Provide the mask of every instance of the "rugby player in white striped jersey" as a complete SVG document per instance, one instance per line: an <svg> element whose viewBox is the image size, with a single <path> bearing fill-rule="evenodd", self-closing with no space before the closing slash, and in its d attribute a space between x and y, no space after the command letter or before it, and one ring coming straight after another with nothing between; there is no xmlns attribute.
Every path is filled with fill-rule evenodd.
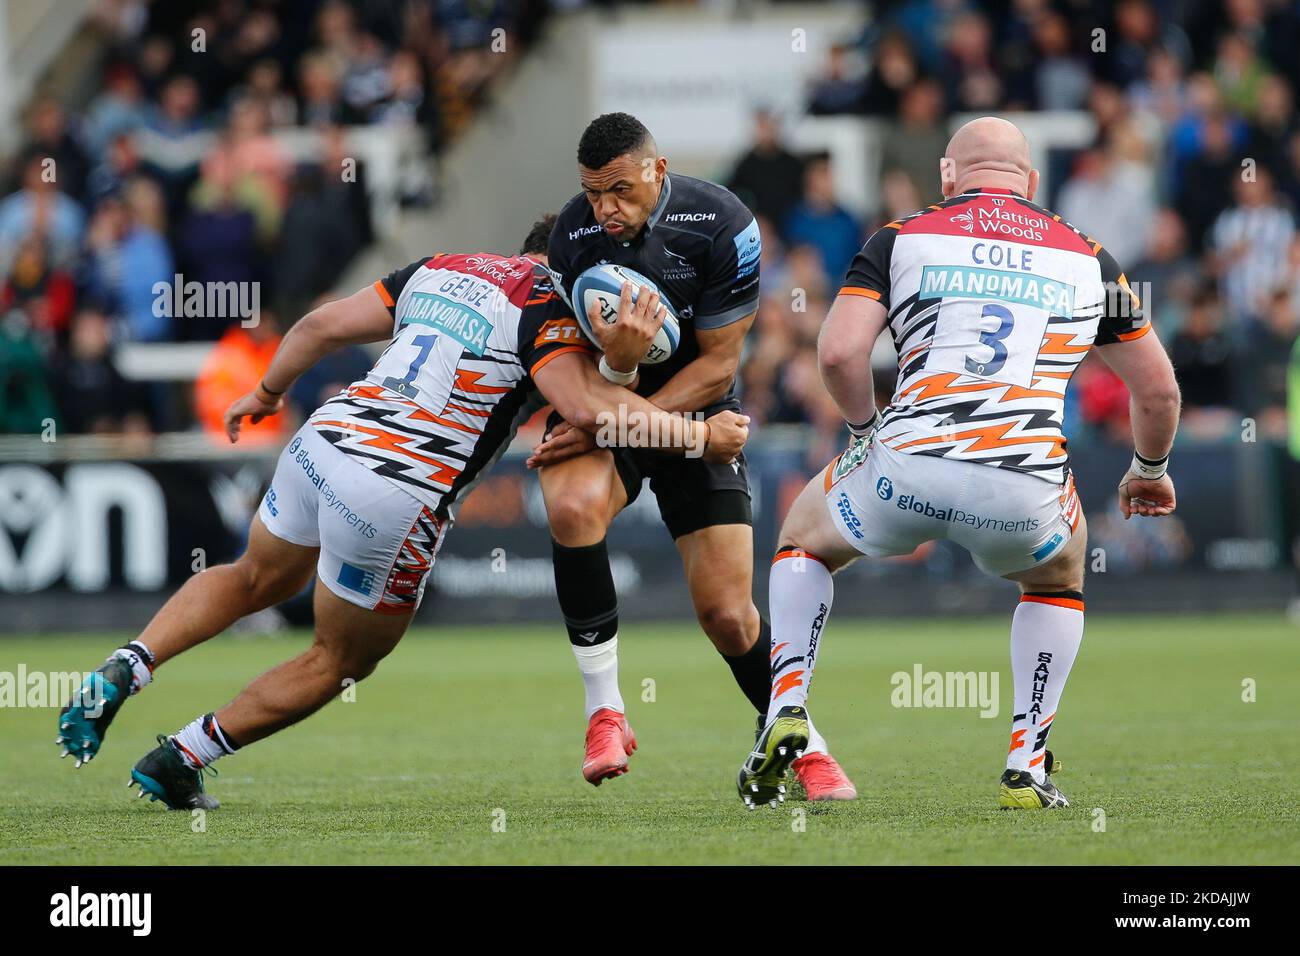
<svg viewBox="0 0 1300 956"><path fill-rule="evenodd" d="M309 716L349 685L368 676L400 640L419 605L430 570L459 504L508 446L520 412L538 392L570 421L595 429L602 414L640 417L648 426L636 436L658 448L726 463L742 451L748 419L729 409L702 421L671 414L601 376L578 323L554 288L543 250L554 217L536 224L520 256L440 254L418 260L348 297L319 306L288 331L257 390L235 401L225 415L231 441L237 441L242 420L277 414L293 381L328 353L348 344L390 341L370 373L318 408L287 445L252 524L247 550L237 561L197 573L167 602L141 634L92 673L60 715L57 743L82 766L96 755L111 721L129 696L145 688L160 664L218 634L242 617L293 597L314 577L315 642L307 651L260 676L223 708L201 715L174 735L158 735L158 746L135 764L129 783L170 808L215 808L218 802L204 789L203 772L215 761ZM625 284L617 323L592 322L605 355L627 368L642 358L664 319L658 295L633 296Z"/></svg>
<svg viewBox="0 0 1300 956"><path fill-rule="evenodd" d="M739 795L751 806L778 802L787 766L807 741L807 693L833 599L832 574L860 556L906 555L928 540L949 539L967 549L982 570L1018 582L1022 594L1010 625L1014 700L1010 747L998 794L1000 807L1029 809L1068 805L1047 776L1059 767L1045 745L1083 635L1086 528L1069 469L1062 424L1065 388L1077 365L1093 347L1129 388L1135 456L1118 487L1123 516L1168 516L1177 502L1167 467L1181 403L1172 368L1123 272L1099 244L1032 201L1039 182L1022 132L1005 120L985 116L958 129L940 166L944 201L880 229L857 256L819 334L819 362L824 381L850 427L853 443L799 495L784 523L769 582L773 634L772 691L766 729L738 775ZM876 339L888 326L899 353L899 380L884 412L875 409L870 358Z"/></svg>

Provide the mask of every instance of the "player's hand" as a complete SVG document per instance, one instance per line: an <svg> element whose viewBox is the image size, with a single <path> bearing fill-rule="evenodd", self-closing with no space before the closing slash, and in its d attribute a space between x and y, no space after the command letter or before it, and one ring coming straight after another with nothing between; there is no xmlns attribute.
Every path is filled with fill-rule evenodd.
<svg viewBox="0 0 1300 956"><path fill-rule="evenodd" d="M658 293L644 287L633 302L633 285L625 281L621 291L618 317L614 323L607 323L600 317L598 304L594 303L589 312L589 324L609 366L617 371L632 371L644 357L663 323L667 313Z"/></svg>
<svg viewBox="0 0 1300 956"><path fill-rule="evenodd" d="M534 469L553 464L584 454L597 448L596 437L591 433L572 425L565 420L543 436L542 442L535 446L525 465L530 469Z"/></svg>
<svg viewBox="0 0 1300 956"><path fill-rule="evenodd" d="M730 410L726 410L713 415L705 421L708 426L708 443L702 456L706 461L728 463L734 460L739 454L748 438L750 417Z"/></svg>
<svg viewBox="0 0 1300 956"><path fill-rule="evenodd" d="M1132 516L1162 517L1173 513L1176 507L1175 485L1167 474L1158 479L1148 479L1137 476L1130 471L1124 477L1120 483L1118 490L1120 510L1126 521Z"/></svg>
<svg viewBox="0 0 1300 956"><path fill-rule="evenodd" d="M225 430L231 442L236 443L239 438L243 417L250 417L253 424L259 423L262 419L279 411L283 405L283 397L278 397L272 402L268 403L254 391L241 397L231 404L224 414Z"/></svg>

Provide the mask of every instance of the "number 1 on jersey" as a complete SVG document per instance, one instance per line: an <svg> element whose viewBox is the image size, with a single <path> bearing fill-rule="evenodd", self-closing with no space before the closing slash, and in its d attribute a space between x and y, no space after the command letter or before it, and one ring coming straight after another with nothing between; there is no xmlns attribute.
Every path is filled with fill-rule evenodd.
<svg viewBox="0 0 1300 956"><path fill-rule="evenodd" d="M406 374L403 378L390 377L384 380L384 387L397 392L412 400L416 398L419 391L414 382L420 370L427 360L439 336L435 334L418 335L411 340L411 344L417 347L418 353L411 363Z"/></svg>

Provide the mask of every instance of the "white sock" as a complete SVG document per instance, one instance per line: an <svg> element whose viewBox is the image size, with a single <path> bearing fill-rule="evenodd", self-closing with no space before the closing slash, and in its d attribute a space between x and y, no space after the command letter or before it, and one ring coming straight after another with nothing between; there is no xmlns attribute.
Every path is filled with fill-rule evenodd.
<svg viewBox="0 0 1300 956"><path fill-rule="evenodd" d="M590 719L597 710L608 708L624 714L624 705L618 685L617 635L607 641L590 647L571 645L584 683L586 719Z"/></svg>
<svg viewBox="0 0 1300 956"><path fill-rule="evenodd" d="M237 748L230 745L213 714L205 714L193 720L171 738L177 744L184 762L192 769L199 769L207 766L221 757L234 752Z"/></svg>
<svg viewBox="0 0 1300 956"><path fill-rule="evenodd" d="M144 688L151 681L152 673L153 657L147 646L138 640L133 640L126 645L115 650L112 656L117 657L126 662L131 669L133 676L130 694L134 695Z"/></svg>
<svg viewBox="0 0 1300 956"><path fill-rule="evenodd" d="M772 690L767 719L772 720L781 707L806 704L818 646L832 602L834 589L831 573L822 562L802 549L788 548L778 551L772 565L769 580L769 600L772 634Z"/></svg>
<svg viewBox="0 0 1300 956"><path fill-rule="evenodd" d="M1081 643L1084 627L1084 604L1078 591L1056 594L1024 594L1013 616L1011 635L1011 658L1014 686L1012 735L1007 760L1007 769L1027 771L1040 783L1045 777L1045 754L1047 738L1056 715L1062 692Z"/></svg>
<svg viewBox="0 0 1300 956"><path fill-rule="evenodd" d="M809 742L804 754L818 753L829 755L828 745L825 739L817 730L813 724L810 715L809 720Z"/></svg>

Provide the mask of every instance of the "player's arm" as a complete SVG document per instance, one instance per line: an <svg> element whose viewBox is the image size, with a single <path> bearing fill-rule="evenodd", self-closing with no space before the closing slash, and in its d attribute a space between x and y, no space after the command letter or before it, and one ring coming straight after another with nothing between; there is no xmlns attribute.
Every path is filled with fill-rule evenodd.
<svg viewBox="0 0 1300 956"><path fill-rule="evenodd" d="M718 237L695 312L693 322L699 354L675 373L650 399L662 408L677 411L696 411L719 401L726 396L738 371L745 338L753 324L758 305L761 241L757 220L737 201L730 214L729 227Z"/></svg>
<svg viewBox="0 0 1300 956"><path fill-rule="evenodd" d="M1165 472L1179 421L1181 397L1171 362L1155 333L1151 331L1131 340L1098 346L1098 354L1123 382L1130 392L1130 416L1136 456L1119 487L1119 505L1126 519L1132 515L1163 516L1172 513L1177 504L1173 482Z"/></svg>
<svg viewBox="0 0 1300 956"><path fill-rule="evenodd" d="M872 349L887 324L890 298L890 262L899 223L891 223L874 233L852 260L843 284L820 330L818 340L818 363L823 382L854 436L865 435L873 429L877 420L871 364Z"/></svg>
<svg viewBox="0 0 1300 956"><path fill-rule="evenodd" d="M751 313L720 328L696 329L696 338L699 348L698 356L683 367L650 398L659 407L673 411L693 411L708 407L725 397L738 370L745 338L754 321L755 313Z"/></svg>
<svg viewBox="0 0 1300 956"><path fill-rule="evenodd" d="M1172 364L1142 309L1142 304L1111 256L1099 246L1097 253L1104 282L1109 291L1096 340L1098 354L1130 391L1130 418L1136 454L1118 489L1120 509L1126 520L1133 515L1159 517L1172 513L1177 505L1174 486L1166 471L1179 419L1181 397Z"/></svg>
<svg viewBox="0 0 1300 956"><path fill-rule="evenodd" d="M568 350L545 362L533 372L534 381L541 393L563 418L575 426L595 434L599 445L606 447L627 443L629 438L645 440L645 446L723 462L732 460L742 449L748 433L748 417L725 410L703 422L688 415L670 413L623 387L608 381L598 372L590 354L584 350Z"/></svg>
<svg viewBox="0 0 1300 956"><path fill-rule="evenodd" d="M281 409L284 395L299 377L327 354L348 345L385 340L393 334L393 315L377 287L371 285L345 298L322 304L303 317L284 335L267 371L257 388L233 402L224 415L227 433L232 443L237 442L244 416L250 417L254 424Z"/></svg>
<svg viewBox="0 0 1300 956"><path fill-rule="evenodd" d="M820 331L817 344L819 369L827 390L855 434L866 430L875 421L876 413L871 365L871 355L877 339L887 324L887 310L879 301L850 291L843 291L836 298Z"/></svg>

